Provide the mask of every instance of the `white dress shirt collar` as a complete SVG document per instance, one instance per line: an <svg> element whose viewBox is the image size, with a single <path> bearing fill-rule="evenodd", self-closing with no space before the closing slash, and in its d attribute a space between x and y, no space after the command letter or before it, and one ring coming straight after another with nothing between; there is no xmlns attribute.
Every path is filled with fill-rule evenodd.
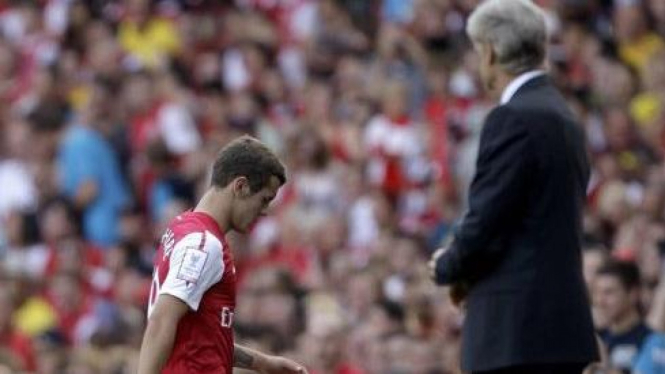
<svg viewBox="0 0 665 374"><path fill-rule="evenodd" d="M500 101L500 105L506 104L523 85L530 80L534 78L545 74L545 71L541 70L534 70L523 73L512 80L505 88L502 93Z"/></svg>

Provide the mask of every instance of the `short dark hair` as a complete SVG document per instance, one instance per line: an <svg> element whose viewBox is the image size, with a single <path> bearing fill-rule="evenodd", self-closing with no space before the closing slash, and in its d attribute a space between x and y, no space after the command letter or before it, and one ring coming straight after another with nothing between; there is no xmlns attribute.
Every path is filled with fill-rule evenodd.
<svg viewBox="0 0 665 374"><path fill-rule="evenodd" d="M251 192L253 193L257 192L266 186L272 176L277 177L282 186L286 181L285 168L274 153L265 145L258 140L250 136L245 135L233 140L220 151L214 164L211 184L215 187L224 188L237 177L243 176L248 179Z"/></svg>
<svg viewBox="0 0 665 374"><path fill-rule="evenodd" d="M618 279L622 285L626 290L631 290L639 287L640 283L640 273L639 269L635 263L627 261L610 260L598 269L597 275L602 276L600 275L612 276Z"/></svg>

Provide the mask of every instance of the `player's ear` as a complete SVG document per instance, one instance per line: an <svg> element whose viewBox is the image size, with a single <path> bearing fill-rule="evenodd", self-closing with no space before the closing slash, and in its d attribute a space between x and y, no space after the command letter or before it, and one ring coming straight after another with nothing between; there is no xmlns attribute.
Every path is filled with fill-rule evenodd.
<svg viewBox="0 0 665 374"><path fill-rule="evenodd" d="M232 183L232 187L234 196L241 198L248 197L251 193L248 179L244 176L241 176L234 179Z"/></svg>

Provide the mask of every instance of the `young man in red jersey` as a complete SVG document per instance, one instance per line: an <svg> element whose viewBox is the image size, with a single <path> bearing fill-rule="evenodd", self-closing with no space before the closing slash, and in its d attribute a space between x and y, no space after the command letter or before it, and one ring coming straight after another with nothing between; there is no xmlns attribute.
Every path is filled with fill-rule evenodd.
<svg viewBox="0 0 665 374"><path fill-rule="evenodd" d="M222 149L214 164L211 186L193 211L181 214L172 221L163 236L157 254L148 310L148 322L141 349L138 374L170 373L177 374L210 373L231 374L233 366L268 374L306 374L306 370L300 365L285 358L267 355L235 344L232 330L236 293L236 276L232 254L223 234L231 230L246 233L259 216L265 215L268 206L286 180L284 167L274 154L258 140L245 136L232 142Z"/></svg>

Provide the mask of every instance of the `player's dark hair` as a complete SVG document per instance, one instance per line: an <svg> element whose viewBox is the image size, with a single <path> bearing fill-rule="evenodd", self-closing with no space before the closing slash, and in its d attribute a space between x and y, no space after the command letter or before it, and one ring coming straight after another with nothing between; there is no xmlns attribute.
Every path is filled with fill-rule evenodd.
<svg viewBox="0 0 665 374"><path fill-rule="evenodd" d="M632 290L640 286L640 274L639 269L635 263L627 261L610 260L600 267L597 273L600 276L604 275L608 276L612 276L618 279L622 285L626 290Z"/></svg>
<svg viewBox="0 0 665 374"><path fill-rule="evenodd" d="M221 150L214 164L211 185L217 187L223 188L236 178L243 176L247 178L252 193L258 192L268 184L271 177L276 176L282 186L286 181L285 168L274 153L266 146L255 138L244 135L232 141Z"/></svg>

